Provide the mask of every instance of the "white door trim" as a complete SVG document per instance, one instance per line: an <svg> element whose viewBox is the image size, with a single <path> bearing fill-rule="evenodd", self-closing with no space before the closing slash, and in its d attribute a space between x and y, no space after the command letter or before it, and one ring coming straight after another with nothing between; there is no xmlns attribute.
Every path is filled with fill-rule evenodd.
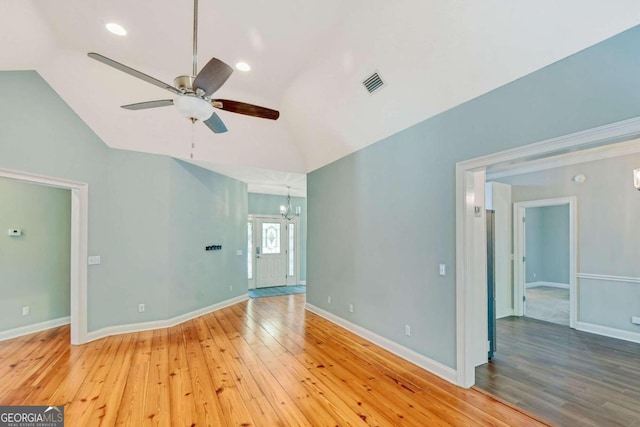
<svg viewBox="0 0 640 427"><path fill-rule="evenodd" d="M257 225L257 221L260 219L275 220L283 220L282 215L266 214L249 214L248 221L253 221L253 247L254 253L252 254L253 258L253 279L249 280L249 289L257 289L257 262L255 248L262 243L258 241L258 237L259 233ZM299 217L296 217L291 220L287 221L287 224L294 223L295 227L294 246L295 244L295 260L296 264L295 269L294 283L289 283L288 268L288 252L286 260L287 266L286 270L287 274L286 286L295 285L300 284L300 261L301 257L299 247L300 249L300 226ZM288 250L289 236L289 230L287 226L284 236L286 237L287 249Z"/></svg>
<svg viewBox="0 0 640 427"><path fill-rule="evenodd" d="M78 345L88 342L87 335L87 268L88 246L88 184L64 179L5 169L0 168L0 177L8 178L24 182L71 190L71 246L70 269L70 312L71 334L71 344Z"/></svg>
<svg viewBox="0 0 640 427"><path fill-rule="evenodd" d="M521 316L525 314L524 309L523 297L525 294L524 288L526 283L525 270L522 266L522 257L525 256L525 228L523 218L525 218L525 209L529 208L550 206L569 205L569 262L570 266L569 273L570 313L570 327L575 329L577 318L577 231L577 200L576 196L558 198L517 202L513 204L514 265L514 315Z"/></svg>
<svg viewBox="0 0 640 427"><path fill-rule="evenodd" d="M472 363L472 354L466 351L472 347L474 334L478 335L478 328L487 323L485 318L478 321L472 314L477 304L486 304L486 301L473 300L473 290L484 284L480 275L486 268L486 256L484 260L477 254L486 253L486 248L472 238L473 234L478 232L473 228L480 227L481 232L486 232L486 225L482 221L471 228L466 223L469 213L473 208L474 199L467 194L468 181L473 179L473 172L504 162L520 162L524 164L528 159L557 154L563 150L569 151L633 139L640 135L640 117L630 119L508 150L456 163L456 338L457 384L463 387L471 387L475 382L475 368ZM472 264L475 255L478 265Z"/></svg>

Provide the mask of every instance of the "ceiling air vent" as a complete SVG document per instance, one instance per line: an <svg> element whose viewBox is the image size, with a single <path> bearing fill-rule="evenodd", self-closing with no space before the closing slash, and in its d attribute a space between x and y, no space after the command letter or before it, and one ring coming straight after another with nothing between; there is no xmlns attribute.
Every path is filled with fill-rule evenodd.
<svg viewBox="0 0 640 427"><path fill-rule="evenodd" d="M377 91L383 87L384 83L377 71L363 81L363 84L369 93L372 94Z"/></svg>

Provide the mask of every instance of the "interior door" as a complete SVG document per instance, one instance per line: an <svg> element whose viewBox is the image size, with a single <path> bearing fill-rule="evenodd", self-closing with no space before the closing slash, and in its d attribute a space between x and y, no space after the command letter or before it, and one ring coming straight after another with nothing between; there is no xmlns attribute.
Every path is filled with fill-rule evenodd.
<svg viewBox="0 0 640 427"><path fill-rule="evenodd" d="M287 251L288 239L286 226L288 222L284 219L259 218L257 221L257 228L256 232L258 237L256 247L256 287L259 288L277 286L283 286L287 284Z"/></svg>

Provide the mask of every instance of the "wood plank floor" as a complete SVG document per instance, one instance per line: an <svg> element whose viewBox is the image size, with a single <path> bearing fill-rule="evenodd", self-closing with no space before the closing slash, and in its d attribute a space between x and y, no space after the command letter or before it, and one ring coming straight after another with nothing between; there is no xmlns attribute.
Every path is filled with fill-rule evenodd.
<svg viewBox="0 0 640 427"><path fill-rule="evenodd" d="M108 337L82 346L69 346L69 327L62 327L0 343L0 405L64 405L67 426L159 425L164 426L442 426L530 426L547 425L516 409L478 391L458 388L313 314L304 310L304 294L250 300L166 329Z"/></svg>
<svg viewBox="0 0 640 427"><path fill-rule="evenodd" d="M562 426L640 426L640 344L633 343L573 330L568 327L524 317L510 317L497 320L498 349L492 362L476 368L476 386Z"/></svg>

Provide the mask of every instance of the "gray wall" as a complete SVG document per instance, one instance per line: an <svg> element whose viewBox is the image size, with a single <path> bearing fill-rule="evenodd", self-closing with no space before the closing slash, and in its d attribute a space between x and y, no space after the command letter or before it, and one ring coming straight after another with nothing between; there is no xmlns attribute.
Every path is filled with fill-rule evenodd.
<svg viewBox="0 0 640 427"><path fill-rule="evenodd" d="M0 331L2 331L65 317L70 315L70 232L71 204L70 191L26 183L0 178L0 296ZM6 231L11 228L21 228L23 233L21 237L10 237ZM30 314L26 316L21 315L23 306L30 306Z"/></svg>
<svg viewBox="0 0 640 427"><path fill-rule="evenodd" d="M564 205L526 208L526 247L525 251L527 259L526 268L526 283L545 281L564 284L569 284L569 204Z"/></svg>
<svg viewBox="0 0 640 427"><path fill-rule="evenodd" d="M629 54L640 48L640 28L636 27L615 37L407 129L308 174L308 237L307 298L310 303L357 324L451 367L456 364L455 331L455 163L464 160L633 117L640 115L640 91L636 90L640 73L640 56ZM449 274L444 277L438 275L438 263L447 263ZM404 336L404 324L411 324L412 337ZM621 216L633 215L632 211L622 210ZM348 311L348 303L354 303L354 313ZM329 295L334 299L331 305L326 302ZM334 206L341 206L337 215Z"/></svg>
<svg viewBox="0 0 640 427"><path fill-rule="evenodd" d="M168 318L246 293L246 266L231 261L229 255L242 248L234 239L246 240L246 226L237 219L248 217L246 185L196 167L187 167L177 160L162 156L109 149L56 94L35 71L0 71L0 167L15 170L89 183L88 252L92 255L101 255L102 263L88 268L88 330L94 331L103 327ZM222 237L223 251L209 257L227 257L225 263L215 263L215 268L198 260L195 267L181 255L196 249L205 255L202 237L205 233L212 238ZM194 212L212 213L223 212L208 219L197 218ZM138 303L146 303L146 312L138 313ZM187 230L182 236L175 228L180 226ZM227 291L230 284L234 286L233 292ZM214 286L202 285L220 282Z"/></svg>
<svg viewBox="0 0 640 427"><path fill-rule="evenodd" d="M640 245L637 238L640 234L640 222L637 214L640 210L640 193L633 186L632 170L640 166L640 153L618 157L500 179L513 185L512 194L513 202L573 196L577 197L577 211L578 255L577 272L581 273L640 278ZM578 279L578 321L640 333L640 326L630 323L631 316L640 316L640 288L639 284L604 280ZM587 177L584 183L573 182L571 177L582 173Z"/></svg>
<svg viewBox="0 0 640 427"><path fill-rule="evenodd" d="M256 193L249 193L248 198L248 206L249 214L258 215L280 215L280 206L286 204L286 196L276 195L271 195ZM300 225L300 237L299 241L300 247L300 280L305 281L307 276L307 199L302 197L291 197L292 206L301 206Z"/></svg>

